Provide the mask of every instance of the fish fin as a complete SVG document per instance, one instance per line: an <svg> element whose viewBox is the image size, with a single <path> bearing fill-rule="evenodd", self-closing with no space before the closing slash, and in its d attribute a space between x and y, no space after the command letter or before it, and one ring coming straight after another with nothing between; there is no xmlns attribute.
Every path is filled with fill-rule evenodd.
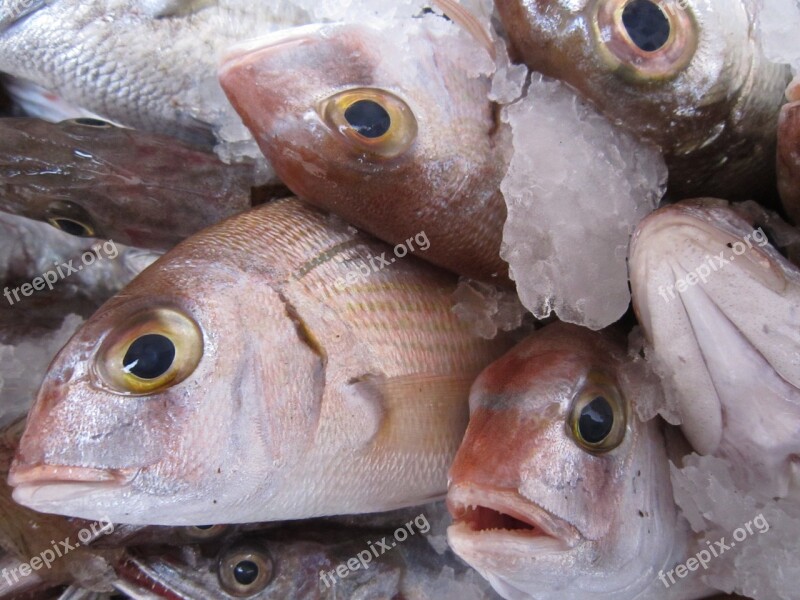
<svg viewBox="0 0 800 600"><path fill-rule="evenodd" d="M34 12L42 8L48 4L51 0L6 0L0 2L0 32L3 32Z"/></svg>
<svg viewBox="0 0 800 600"><path fill-rule="evenodd" d="M430 0L436 6L448 17L464 29L481 45L486 49L493 61L496 61L496 49L490 33L478 20L476 16L465 7L461 5L455 0Z"/></svg>
<svg viewBox="0 0 800 600"><path fill-rule="evenodd" d="M94 118L110 122L110 120L92 112L71 104L52 91L27 80L10 76L3 76L3 83L8 94L16 104L24 110L26 115L52 122L58 122L79 117Z"/></svg>
<svg viewBox="0 0 800 600"><path fill-rule="evenodd" d="M468 404L469 390L475 376L468 375L453 376L417 374L408 376L390 377L368 375L349 382L360 398L367 401L376 412L377 417L371 439L373 446L409 452L430 452L432 446L440 446L444 452L459 445L467 424L469 415Z"/></svg>

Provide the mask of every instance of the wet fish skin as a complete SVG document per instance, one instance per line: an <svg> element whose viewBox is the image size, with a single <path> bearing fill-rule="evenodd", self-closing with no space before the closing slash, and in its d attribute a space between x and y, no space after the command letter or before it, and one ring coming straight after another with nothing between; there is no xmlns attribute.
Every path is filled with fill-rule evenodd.
<svg viewBox="0 0 800 600"><path fill-rule="evenodd" d="M91 317L53 361L32 411L9 479L16 501L41 511L83 516L106 515L116 523L178 525L249 522L387 510L423 502L445 493L446 471L467 425L466 393L474 376L507 346L503 339L479 340L450 312L454 278L409 256L349 287L343 278L389 249L337 220L292 200L271 203L237 216L192 237L161 258ZM163 379L141 380L122 371L124 349L147 331L165 331L176 350Z"/></svg>
<svg viewBox="0 0 800 600"><path fill-rule="evenodd" d="M779 119L778 130L777 172L778 176L778 187L784 209L792 221L796 224L800 224L800 78L799 76L787 90L787 97L789 102L782 107Z"/></svg>
<svg viewBox="0 0 800 600"><path fill-rule="evenodd" d="M253 167L246 165L225 165L213 154L197 150L169 137L114 126L97 120L77 119L56 124L29 118L0 119L0 210L60 225L62 230L86 236L111 239L118 243L162 251L170 248L192 233L250 207Z"/></svg>
<svg viewBox="0 0 800 600"><path fill-rule="evenodd" d="M302 199L338 215L389 243L398 244L424 229L432 244L422 257L432 263L471 277L507 282L507 265L499 256L506 205L498 188L507 168L511 146L508 126L498 121L496 108L489 100L490 81L480 72L491 72L493 65L488 52L454 24L432 14L420 18L395 20L381 27L370 24L336 24L296 28L255 40L231 50L219 69L222 87L281 179ZM359 135L346 119L346 110L360 97L376 102L391 113L391 127L376 141Z"/></svg>
<svg viewBox="0 0 800 600"><path fill-rule="evenodd" d="M289 0L253 3L242 0L180 0L161 2L145 0L69 0L26 2L26 12L17 11L18 0L3 0L0 5L0 71L28 80L53 92L65 100L117 123L138 129L174 136L191 143L210 144L215 140L214 128L239 122L226 103L213 74L218 55L230 44L273 30L307 21L308 15Z"/></svg>
<svg viewBox="0 0 800 600"><path fill-rule="evenodd" d="M661 47L651 52L642 51L632 40L622 19L623 0L556 2L548 0L497 0L496 6L516 50L530 68L569 83L613 121L662 147L670 173L669 191L677 200L705 195L741 200L774 193L775 123L789 76L789 67L768 63L753 35L753 18L743 0L664 0L657 3L670 24L671 38Z"/></svg>
<svg viewBox="0 0 800 600"><path fill-rule="evenodd" d="M636 382L621 376L626 359L625 347L609 331L597 332L557 322L535 332L482 372L470 393L471 418L465 437L451 469L447 502L455 523L448 529L448 541L455 552L486 578L505 599L612 599L700 597L698 582L685 580L678 595L670 596L658 578L659 570L667 571L684 558L690 538L686 524L679 521L671 490L668 455L662 424L657 420L640 422L634 411ZM609 444L604 450L587 448L573 432L571 413L600 395L613 408L614 425L602 444Z"/></svg>
<svg viewBox="0 0 800 600"><path fill-rule="evenodd" d="M634 308L655 356L660 374L679 414L684 432L696 452L729 459L734 484L769 497L797 497L798 477L795 455L800 449L800 336L796 327L800 304L800 270L772 247L761 224L743 216L722 200L698 199L661 208L642 221L632 239L629 266Z"/></svg>

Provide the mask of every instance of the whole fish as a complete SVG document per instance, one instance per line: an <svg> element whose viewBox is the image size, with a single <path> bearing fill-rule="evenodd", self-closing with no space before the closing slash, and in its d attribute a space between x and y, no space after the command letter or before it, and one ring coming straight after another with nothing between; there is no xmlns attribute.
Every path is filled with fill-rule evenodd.
<svg viewBox="0 0 800 600"><path fill-rule="evenodd" d="M496 6L516 52L531 69L565 81L598 106L607 117L662 148L670 173L670 191L678 200L703 194L742 200L774 190L775 124L789 76L788 67L768 62L758 44L749 4L742 0L583 0L571 2L544 0L496 0Z"/></svg>
<svg viewBox="0 0 800 600"><path fill-rule="evenodd" d="M779 119L778 130L778 154L777 163L778 187L783 205L786 212L795 224L800 224L800 78L799 76L787 90L787 98L789 102L782 107Z"/></svg>
<svg viewBox="0 0 800 600"><path fill-rule="evenodd" d="M800 309L800 270L773 248L762 226L734 211L726 202L706 199L665 206L643 220L632 238L629 265L634 308L652 348L652 354L688 440L697 452L726 458L733 466L734 484L768 498L797 495L798 469L797 457L800 450L800 331L797 326Z"/></svg>
<svg viewBox="0 0 800 600"><path fill-rule="evenodd" d="M492 83L486 75L494 69L490 47L467 34L460 26L432 13L416 18L394 19L382 24L373 23L317 25L287 30L243 44L231 50L220 68L220 81L229 98L283 182L302 199L338 215L389 243L400 244L424 228L432 243L423 258L458 273L477 278L507 281L507 265L499 256L506 207L499 187L507 167L511 148L509 128L499 120L497 108L488 98Z"/></svg>
<svg viewBox="0 0 800 600"><path fill-rule="evenodd" d="M105 515L116 523L179 525L248 522L387 510L420 503L445 494L447 470L466 426L468 388L475 375L506 347L504 339L481 340L450 311L456 279L409 256L390 264L384 257L390 248L295 200L273 202L234 217L189 238L152 265L90 318L55 358L34 405L9 479L18 502L40 511L92 518Z"/></svg>
<svg viewBox="0 0 800 600"><path fill-rule="evenodd" d="M195 149L169 137L118 127L96 119L80 118L56 124L29 118L0 119L0 210L44 221L67 233L87 237L102 237L123 244L163 251L199 230L251 206L252 165L225 165L213 154Z"/></svg>
<svg viewBox="0 0 800 600"><path fill-rule="evenodd" d="M210 144L215 138L213 130L228 127L228 132L221 132L222 139L237 140L247 137L236 114L226 103L215 79L215 66L221 52L231 44L280 28L308 22L308 14L290 0L251 2L243 0L10 0L0 0L0 71L31 82L76 106L123 125L177 137L198 144Z"/></svg>
<svg viewBox="0 0 800 600"><path fill-rule="evenodd" d="M471 418L465 438L452 466L447 501L455 523L448 529L448 541L456 553L487 578L497 592L507 599L610 600L700 597L706 589L698 578L664 586L676 564L683 561L691 540L686 523L679 520L673 499L665 434L660 420L640 421L635 413L638 382L622 376L627 351L609 332L597 333L572 325L557 323L538 330L486 369L477 379L470 393Z"/></svg>

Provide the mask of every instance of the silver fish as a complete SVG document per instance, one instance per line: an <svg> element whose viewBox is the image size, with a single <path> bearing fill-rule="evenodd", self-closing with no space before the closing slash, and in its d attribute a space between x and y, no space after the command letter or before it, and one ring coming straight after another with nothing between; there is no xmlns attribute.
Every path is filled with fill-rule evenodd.
<svg viewBox="0 0 800 600"><path fill-rule="evenodd" d="M768 497L797 496L800 443L800 330L797 326L800 309L800 270L773 248L762 226L741 216L725 202L705 199L663 207L642 221L632 239L629 263L634 308L653 350L657 368L680 418L684 433L697 452L727 458L732 466L735 484Z"/></svg>
<svg viewBox="0 0 800 600"><path fill-rule="evenodd" d="M1 0L0 5L0 71L32 82L56 94L61 98L111 121L146 131L162 133L197 143L211 143L214 139L213 129L224 126L241 129L239 120L224 99L214 76L219 54L229 45L279 28L308 22L308 14L289 0L258 2L237 0Z"/></svg>

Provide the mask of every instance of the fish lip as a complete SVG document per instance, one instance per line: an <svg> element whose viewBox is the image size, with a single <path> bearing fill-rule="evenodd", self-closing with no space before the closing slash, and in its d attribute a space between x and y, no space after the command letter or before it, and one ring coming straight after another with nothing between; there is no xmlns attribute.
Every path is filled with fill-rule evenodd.
<svg viewBox="0 0 800 600"><path fill-rule="evenodd" d="M515 490L491 488L470 483L461 483L450 487L447 496L447 507L453 518L453 524L448 531L463 537L486 538L486 542L492 541L503 550L503 544L509 540L537 547L541 551L566 551L583 542L583 537L575 527L537 504L522 496ZM474 505L512 518L530 526L533 530L508 529L500 528L476 529L465 516L470 517L474 514L471 509ZM541 541L548 538L557 542L546 550L541 547ZM531 554L539 553L533 549Z"/></svg>
<svg viewBox="0 0 800 600"><path fill-rule="evenodd" d="M131 482L138 472L138 469L101 469L79 466L57 465L44 465L22 466L15 464L11 468L8 478L8 484L13 487L25 486L29 487L47 485L91 483L113 483L119 485L125 485Z"/></svg>
<svg viewBox="0 0 800 600"><path fill-rule="evenodd" d="M291 46L301 45L312 40L324 29L334 25L333 23L322 23L303 26L275 32L232 45L223 54L219 63L218 74L220 78L230 71L246 64L257 58L261 58L273 52L281 50Z"/></svg>

